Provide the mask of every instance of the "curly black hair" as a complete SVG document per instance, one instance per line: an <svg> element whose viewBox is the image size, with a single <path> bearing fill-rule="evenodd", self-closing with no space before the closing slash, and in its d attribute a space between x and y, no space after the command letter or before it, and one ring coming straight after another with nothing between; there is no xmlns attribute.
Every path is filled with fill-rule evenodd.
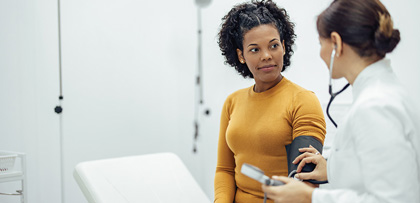
<svg viewBox="0 0 420 203"><path fill-rule="evenodd" d="M219 39L218 43L221 50L226 59L224 64L228 64L235 68L244 78L253 78L252 74L249 70L246 64L240 63L237 54L237 49L243 50L243 39L246 32L257 26L265 24L272 24L278 29L281 39L284 40L285 48L284 63L281 71L283 72L290 64L290 59L293 52L292 47L294 43L296 36L294 32L294 23L290 22L289 17L285 9L279 7L271 0L261 0L263 1L251 0L253 1L235 5L222 19L221 29L218 35Z"/></svg>

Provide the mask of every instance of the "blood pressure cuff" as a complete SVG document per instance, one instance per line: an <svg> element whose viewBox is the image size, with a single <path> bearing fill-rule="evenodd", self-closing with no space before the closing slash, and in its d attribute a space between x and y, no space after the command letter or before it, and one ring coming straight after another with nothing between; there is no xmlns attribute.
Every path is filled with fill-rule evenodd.
<svg viewBox="0 0 420 203"><path fill-rule="evenodd" d="M312 136L298 136L293 140L291 144L285 146L286 148L287 155L288 169L289 176L294 177L294 174L290 175L294 170L295 172L300 162L298 164L294 164L292 163L295 159L295 158L301 154L303 153L299 152L299 148L306 148L310 146L308 145L311 145L321 153L323 148L323 146L321 142L314 137ZM314 170L316 166L315 164L311 163L307 164L306 163L301 172L310 172Z"/></svg>

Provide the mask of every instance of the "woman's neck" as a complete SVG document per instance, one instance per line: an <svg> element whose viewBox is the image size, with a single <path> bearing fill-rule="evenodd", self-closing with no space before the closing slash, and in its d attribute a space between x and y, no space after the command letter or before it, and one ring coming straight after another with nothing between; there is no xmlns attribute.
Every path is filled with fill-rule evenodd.
<svg viewBox="0 0 420 203"><path fill-rule="evenodd" d="M264 82L257 82L257 80L253 88L254 92L255 92L259 93L264 92L272 88L278 84L283 78L284 77L280 74L278 78L275 78L277 79L271 82L266 83Z"/></svg>

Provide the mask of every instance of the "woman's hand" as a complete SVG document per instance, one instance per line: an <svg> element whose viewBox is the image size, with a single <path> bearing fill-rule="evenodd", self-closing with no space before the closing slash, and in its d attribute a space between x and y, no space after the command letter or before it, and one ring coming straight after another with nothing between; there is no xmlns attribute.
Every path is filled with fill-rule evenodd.
<svg viewBox="0 0 420 203"><path fill-rule="evenodd" d="M262 185L262 190L267 193L267 197L275 201L275 203L291 203L289 202L298 203L302 203L311 202L312 194L314 188L311 187L300 181L291 178L272 176L273 179L281 181L285 183L285 185L277 186L270 186Z"/></svg>
<svg viewBox="0 0 420 203"><path fill-rule="evenodd" d="M298 175L296 173L295 177L302 180L307 180L311 179L319 181L325 181L328 179L327 176L326 161L324 158L314 147L311 146L307 148L300 148L299 151L304 153L298 156L293 162L293 164L295 164L299 163L297 170ZM312 163L316 165L315 169L311 172L307 173L300 173L302 169L307 163Z"/></svg>

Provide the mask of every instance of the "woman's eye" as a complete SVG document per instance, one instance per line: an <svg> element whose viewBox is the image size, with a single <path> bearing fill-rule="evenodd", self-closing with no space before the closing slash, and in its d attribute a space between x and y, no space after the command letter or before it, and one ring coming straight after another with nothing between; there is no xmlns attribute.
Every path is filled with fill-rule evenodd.
<svg viewBox="0 0 420 203"><path fill-rule="evenodd" d="M272 48L276 48L280 45L278 44L274 44L270 47Z"/></svg>
<svg viewBox="0 0 420 203"><path fill-rule="evenodd" d="M260 50L257 48L253 48L249 50L252 52L256 52Z"/></svg>

